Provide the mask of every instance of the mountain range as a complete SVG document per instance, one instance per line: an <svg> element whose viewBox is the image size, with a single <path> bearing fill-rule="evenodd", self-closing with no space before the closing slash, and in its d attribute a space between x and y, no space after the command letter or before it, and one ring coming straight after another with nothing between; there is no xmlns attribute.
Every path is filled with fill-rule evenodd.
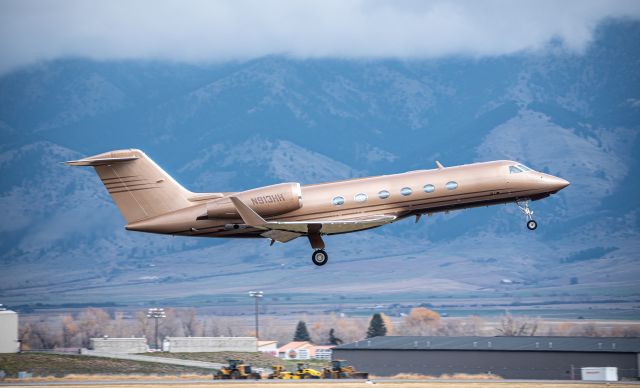
<svg viewBox="0 0 640 388"><path fill-rule="evenodd" d="M127 304L157 302L194 304L259 288L273 295L306 295L311 298L375 295L380 300L425 300L438 297L488 297L504 290L499 281L509 279L516 283L506 296L593 300L610 297L634 302L640 299L640 243L639 200L640 138L640 23L613 20L600 26L586 52L575 54L552 42L543 51L484 58L451 57L426 60L295 59L275 55L248 61L198 65L147 61L96 61L74 58L41 63L0 75L0 207L4 222L0 223L0 303L16 304L100 303L110 301ZM326 238L330 264L316 269L310 262L311 248L304 238L270 247L268 240L240 241L158 236L124 231L124 221L92 170L66 167L61 162L120 148L140 148L191 191L236 191L290 180L304 184L436 167L435 159L447 165L513 158L533 168L568 179L572 186L545 200L531 203L540 227L531 233L516 206L499 206L425 217L417 225L408 220L372 231Z"/></svg>

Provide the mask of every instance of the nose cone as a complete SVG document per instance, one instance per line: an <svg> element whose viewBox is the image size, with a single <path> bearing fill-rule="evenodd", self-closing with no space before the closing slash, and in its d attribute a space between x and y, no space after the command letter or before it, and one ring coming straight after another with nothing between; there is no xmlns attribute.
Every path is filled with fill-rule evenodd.
<svg viewBox="0 0 640 388"><path fill-rule="evenodd" d="M547 180L547 184L551 189L551 191L555 192L560 190L570 185L570 182L564 179L558 177L552 176L550 176Z"/></svg>

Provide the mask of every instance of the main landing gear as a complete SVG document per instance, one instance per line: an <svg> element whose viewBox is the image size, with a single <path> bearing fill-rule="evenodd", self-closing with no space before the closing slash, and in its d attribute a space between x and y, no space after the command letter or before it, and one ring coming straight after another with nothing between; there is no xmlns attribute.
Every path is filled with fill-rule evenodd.
<svg viewBox="0 0 640 388"><path fill-rule="evenodd" d="M526 225L529 230L535 230L537 227L537 223L533 218L533 211L529 208L528 201L523 201L522 205L520 201L516 201L516 206L522 211L525 216L527 220L527 221Z"/></svg>
<svg viewBox="0 0 640 388"><path fill-rule="evenodd" d="M325 245L319 232L308 233L308 238L312 248L316 250L314 252L312 255L312 261L315 265L320 266L325 265L328 261L328 255L324 249Z"/></svg>
<svg viewBox="0 0 640 388"><path fill-rule="evenodd" d="M312 255L312 261L315 265L320 266L322 266L326 264L328 260L328 254L322 249L317 249Z"/></svg>

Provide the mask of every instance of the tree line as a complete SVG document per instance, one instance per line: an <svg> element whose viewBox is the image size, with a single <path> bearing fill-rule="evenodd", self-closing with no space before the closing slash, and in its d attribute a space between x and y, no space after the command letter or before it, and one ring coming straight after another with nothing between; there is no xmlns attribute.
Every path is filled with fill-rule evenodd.
<svg viewBox="0 0 640 388"><path fill-rule="evenodd" d="M417 307L401 318L393 320L383 313L376 313L368 318L358 317L348 317L332 314L309 317L304 317L295 324L285 318L264 317L261 321L260 334L262 339L276 340L280 345L292 341L309 341L313 343L337 345L372 337L390 335L423 336L489 336L493 335L516 336L551 335L584 336L620 336L635 337L640 336L640 325L632 325L621 327L603 327L593 323L578 324L574 323L552 324L540 319L505 314L497 321L488 322L476 316L444 319L436 311L423 307ZM58 316L33 316L21 317L19 334L23 349L40 349L89 347L91 338L104 337L146 337L149 344L153 343L155 334L153 320L147 317L146 310L131 315L99 308L87 308L77 313ZM253 327L244 317L198 317L195 308L176 309L166 308L166 317L160 320L158 329L160 338L171 336L255 336Z"/></svg>

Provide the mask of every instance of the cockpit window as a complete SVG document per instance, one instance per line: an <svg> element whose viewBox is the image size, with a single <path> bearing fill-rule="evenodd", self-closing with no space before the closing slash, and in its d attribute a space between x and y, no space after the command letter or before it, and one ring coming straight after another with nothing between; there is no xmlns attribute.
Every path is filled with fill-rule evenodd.
<svg viewBox="0 0 640 388"><path fill-rule="evenodd" d="M523 172L523 170L517 167L518 166L509 166L509 170L511 174L519 173Z"/></svg>
<svg viewBox="0 0 640 388"><path fill-rule="evenodd" d="M524 171L530 171L533 169L531 169L526 166L522 164L518 164L517 167Z"/></svg>

